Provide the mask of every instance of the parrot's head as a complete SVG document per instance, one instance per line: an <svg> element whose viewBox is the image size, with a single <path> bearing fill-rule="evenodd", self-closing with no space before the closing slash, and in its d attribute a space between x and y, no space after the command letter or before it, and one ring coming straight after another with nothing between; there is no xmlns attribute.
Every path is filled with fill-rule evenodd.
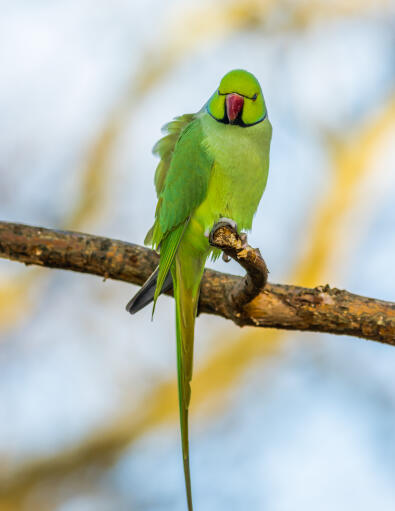
<svg viewBox="0 0 395 511"><path fill-rule="evenodd" d="M223 77L217 90L210 99L207 104L207 110L210 115L219 122L246 127L254 125L264 120L267 116L266 107L259 82L254 75L244 70L237 69L229 72Z"/></svg>

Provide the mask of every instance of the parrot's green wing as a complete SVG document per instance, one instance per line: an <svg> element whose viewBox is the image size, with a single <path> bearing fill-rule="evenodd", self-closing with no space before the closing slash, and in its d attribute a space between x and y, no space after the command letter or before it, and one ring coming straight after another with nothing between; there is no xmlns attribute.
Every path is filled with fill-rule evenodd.
<svg viewBox="0 0 395 511"><path fill-rule="evenodd" d="M127 305L127 310L133 314L158 297L165 281L167 290L172 288L172 279L169 271L184 230L188 222L190 212L205 198L212 163L201 144L203 136L202 129L197 114L184 114L165 125L162 130L168 133L156 143L152 152L161 158L155 173L155 185L158 197L155 223L147 233L144 243L160 249L161 255L161 264ZM175 182L177 189L174 198L169 190ZM174 215L170 212L174 207ZM190 200L190 195L195 196Z"/></svg>
<svg viewBox="0 0 395 511"><path fill-rule="evenodd" d="M159 199L164 187L165 181L176 145L183 131L195 118L197 114L184 114L184 115L177 117L172 121L163 126L162 131L168 133L156 143L153 148L153 154L159 157L160 160L157 166L154 179L156 192ZM144 243L147 245L152 245L152 239L155 223L148 232L145 238Z"/></svg>
<svg viewBox="0 0 395 511"><path fill-rule="evenodd" d="M152 153L160 157L160 161L156 169L154 182L158 197L163 189L168 169L169 169L172 156L177 142L182 132L195 118L195 114L184 114L184 115L177 117L172 121L163 126L162 131L167 133L167 135L160 139L155 145Z"/></svg>
<svg viewBox="0 0 395 511"><path fill-rule="evenodd" d="M203 130L198 117L194 117L182 130L173 150L168 170L164 167L157 172L157 187L160 191L156 213L156 219L152 231L152 245L156 248L160 248L160 261L154 303L161 292L163 283L170 269L185 228L194 209L202 203L206 196L213 160L207 153L203 145ZM169 148L166 142L162 144L160 151L167 155ZM177 122L182 126L180 121L173 121L171 125ZM159 184L163 180L163 184Z"/></svg>

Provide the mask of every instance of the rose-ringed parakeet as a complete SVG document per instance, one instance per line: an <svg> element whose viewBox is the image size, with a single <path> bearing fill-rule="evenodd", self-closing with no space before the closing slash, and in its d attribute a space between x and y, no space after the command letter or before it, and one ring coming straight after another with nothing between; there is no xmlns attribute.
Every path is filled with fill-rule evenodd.
<svg viewBox="0 0 395 511"><path fill-rule="evenodd" d="M252 74L243 70L232 70L223 77L218 88L201 110L195 114L186 114L176 118L165 126L167 133L154 147L153 152L161 158L155 173L155 185L158 198L154 224L148 233L145 242L160 252L160 261L157 269L126 307L133 314L152 301L156 302L159 294L173 286L176 308L177 361L179 406L183 460L188 509L192 511L192 503L189 461L188 428L188 410L191 392L190 388L193 360L194 328L200 285L206 260L210 254L215 259L220 253L209 244L208 234L220 219L229 219L237 224L239 229L251 230L252 221L267 182L270 144L272 131L260 85Z"/></svg>

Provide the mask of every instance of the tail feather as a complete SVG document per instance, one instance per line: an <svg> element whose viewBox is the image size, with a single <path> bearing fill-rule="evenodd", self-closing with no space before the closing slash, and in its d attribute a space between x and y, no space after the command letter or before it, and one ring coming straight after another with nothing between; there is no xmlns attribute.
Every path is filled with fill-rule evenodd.
<svg viewBox="0 0 395 511"><path fill-rule="evenodd" d="M188 413L191 394L190 384L192 377L193 360L194 328L201 282L207 254L198 252L188 243L181 243L179 247L177 242L178 249L174 259L171 263L171 270L167 274L160 292L165 292L174 287L174 293L176 308L177 369L178 373L178 390L180 423L183 463L188 511L193 511L189 455ZM127 305L126 309L133 315L155 299L159 270L159 266Z"/></svg>
<svg viewBox="0 0 395 511"><path fill-rule="evenodd" d="M157 282L159 266L155 270L139 290L128 303L126 306L126 310L132 314L134 314L139 311L154 300L155 291ZM166 277L163 285L160 293L164 293L172 289L173 283L171 272L169 272Z"/></svg>
<svg viewBox="0 0 395 511"><path fill-rule="evenodd" d="M191 393L190 383L192 378L194 334L194 327L199 296L200 284L202 277L205 260L196 257L192 264L188 264L183 258L177 256L172 269L176 307L177 364L180 423L182 447L184 474L188 507L188 511L193 511L189 456L188 412Z"/></svg>

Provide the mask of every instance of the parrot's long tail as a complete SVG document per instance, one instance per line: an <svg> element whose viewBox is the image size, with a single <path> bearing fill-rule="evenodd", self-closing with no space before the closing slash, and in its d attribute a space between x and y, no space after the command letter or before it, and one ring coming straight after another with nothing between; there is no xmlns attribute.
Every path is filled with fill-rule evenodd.
<svg viewBox="0 0 395 511"><path fill-rule="evenodd" d="M181 249L175 259L172 269L176 307L176 328L179 407L184 472L188 507L188 511L193 511L189 459L188 420L188 411L191 392L190 383L192 376L193 358L194 328L201 282L205 261L204 257L189 256Z"/></svg>

